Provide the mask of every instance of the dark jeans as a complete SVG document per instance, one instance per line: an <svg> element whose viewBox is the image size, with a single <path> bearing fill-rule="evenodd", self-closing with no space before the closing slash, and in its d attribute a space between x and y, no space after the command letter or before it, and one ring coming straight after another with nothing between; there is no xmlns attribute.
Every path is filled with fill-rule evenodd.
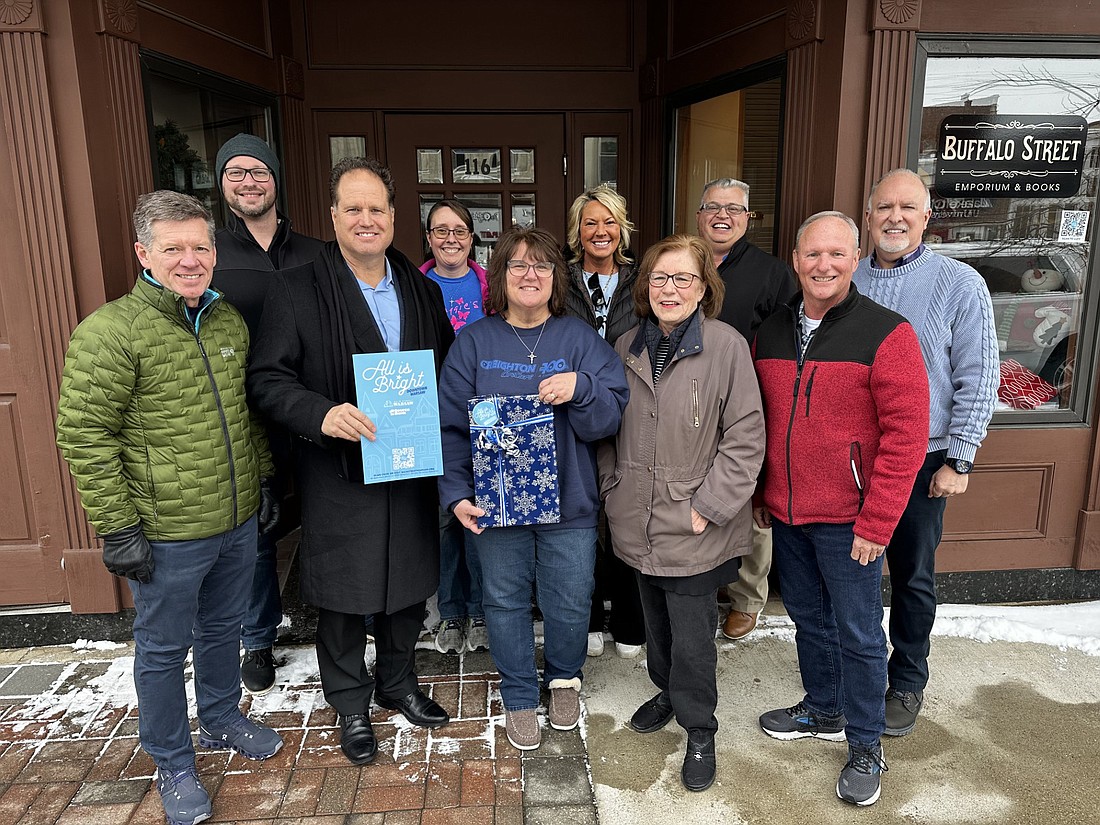
<svg viewBox="0 0 1100 825"><path fill-rule="evenodd" d="M128 580L136 610L133 629L135 642L134 678L139 705L139 737L142 746L160 769L176 772L196 764L188 717L184 670L188 651L193 649L195 695L200 723L213 726L229 722L240 716L240 630L245 601L256 558L257 520L255 515L239 527L209 538L187 541L151 541L155 570L149 583Z"/></svg>
<svg viewBox="0 0 1100 825"><path fill-rule="evenodd" d="M641 603L635 578L635 571L614 554L606 518L601 507L599 526L599 537L594 577L594 587L588 632L603 632L605 625L616 643L631 645L639 645L645 642L645 629ZM604 605L605 600L611 602L609 617Z"/></svg>
<svg viewBox="0 0 1100 825"><path fill-rule="evenodd" d="M684 729L717 731L718 723L714 714L718 696L716 677L717 651L714 639L718 620L717 589L703 595L689 595L670 592L652 585L639 573L634 571L645 621L648 668L650 678L658 688L669 696L678 722Z"/></svg>
<svg viewBox="0 0 1100 825"><path fill-rule="evenodd" d="M373 676L367 669L365 661L366 631L363 615L342 613L322 608L318 610L317 637L317 652L319 672L326 701L342 716L367 713L374 690L390 698L402 698L418 688L415 670L415 647L423 622L424 602L418 602L392 614L374 613L373 630L377 657Z"/></svg>
<svg viewBox="0 0 1100 825"><path fill-rule="evenodd" d="M483 618L481 572L476 545L469 539L471 535L452 514L441 508L440 513L440 582L438 592L438 607L441 620L475 618Z"/></svg>
<svg viewBox="0 0 1100 825"><path fill-rule="evenodd" d="M929 679L928 662L930 636L936 613L935 554L941 539L946 498L928 498L928 492L932 477L943 465L946 450L929 453L916 477L912 494L886 552L891 584L890 639L893 648L888 667L888 684L898 690L923 691Z"/></svg>
<svg viewBox="0 0 1100 825"><path fill-rule="evenodd" d="M277 550L274 537L270 534L258 536L256 563L247 607L241 631L241 641L245 650L257 650L272 647L276 640L278 627L282 620L282 607L277 570Z"/></svg>
<svg viewBox="0 0 1100 825"><path fill-rule="evenodd" d="M847 715L846 739L852 744L869 746L877 744L885 728L886 640L882 627L883 611L881 592L882 556L864 567L851 558L854 525L817 523L791 527L773 516L773 566L777 571L784 604L796 627L796 646L805 694L804 703L810 710L824 715Z"/></svg>

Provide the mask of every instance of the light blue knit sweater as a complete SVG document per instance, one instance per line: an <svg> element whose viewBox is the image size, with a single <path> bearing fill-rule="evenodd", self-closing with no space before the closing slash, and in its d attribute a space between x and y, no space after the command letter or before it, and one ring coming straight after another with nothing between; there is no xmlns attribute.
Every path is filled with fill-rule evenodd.
<svg viewBox="0 0 1100 825"><path fill-rule="evenodd" d="M947 456L972 461L984 437L995 407L999 382L999 356L992 302L984 280L971 266L926 249L914 261L887 270L874 267L869 256L860 261L852 280L860 291L873 300L903 315L916 330L928 373L930 392L930 432L928 452L947 448Z"/></svg>

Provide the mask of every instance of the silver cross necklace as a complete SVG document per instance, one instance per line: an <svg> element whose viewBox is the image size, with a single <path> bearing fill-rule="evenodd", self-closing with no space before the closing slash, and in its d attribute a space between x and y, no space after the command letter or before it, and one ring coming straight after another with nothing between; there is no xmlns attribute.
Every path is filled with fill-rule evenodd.
<svg viewBox="0 0 1100 825"><path fill-rule="evenodd" d="M513 331L519 341L524 348L529 353L528 357L531 364L533 365L536 355L536 351L549 318L549 315L542 324L534 347L528 347L518 332L515 326L508 322L506 322Z"/></svg>

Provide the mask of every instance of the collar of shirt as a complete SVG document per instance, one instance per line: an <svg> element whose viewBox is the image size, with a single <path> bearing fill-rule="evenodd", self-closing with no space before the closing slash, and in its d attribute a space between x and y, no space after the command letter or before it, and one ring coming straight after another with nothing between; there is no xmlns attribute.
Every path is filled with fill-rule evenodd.
<svg viewBox="0 0 1100 825"><path fill-rule="evenodd" d="M915 260L926 251L926 246L922 241L914 251L903 256L894 263L893 267L903 266ZM876 252L872 252L871 263L877 268L883 268L878 264Z"/></svg>

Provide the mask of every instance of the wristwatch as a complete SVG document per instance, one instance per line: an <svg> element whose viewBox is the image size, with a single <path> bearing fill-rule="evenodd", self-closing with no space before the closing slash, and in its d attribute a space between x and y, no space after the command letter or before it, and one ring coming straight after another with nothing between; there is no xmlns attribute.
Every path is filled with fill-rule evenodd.
<svg viewBox="0 0 1100 825"><path fill-rule="evenodd" d="M969 474L973 468L973 462L962 459L949 457L945 459L945 464L953 469L957 474Z"/></svg>

